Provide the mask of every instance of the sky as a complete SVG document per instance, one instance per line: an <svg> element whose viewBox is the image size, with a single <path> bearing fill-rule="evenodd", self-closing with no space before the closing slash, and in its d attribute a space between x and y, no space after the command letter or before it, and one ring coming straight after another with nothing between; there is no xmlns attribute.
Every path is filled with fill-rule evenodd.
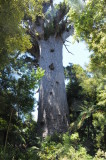
<svg viewBox="0 0 106 160"><path fill-rule="evenodd" d="M79 42L79 43L77 42L73 43L73 39L71 35L67 40L71 42L71 43L66 42L65 44L70 45L66 47L68 48L68 49L71 53L68 52L64 46L63 49L63 65L66 66L70 63L77 64L81 65L84 69L85 67L89 62L89 57L91 54L89 51L85 42Z"/></svg>

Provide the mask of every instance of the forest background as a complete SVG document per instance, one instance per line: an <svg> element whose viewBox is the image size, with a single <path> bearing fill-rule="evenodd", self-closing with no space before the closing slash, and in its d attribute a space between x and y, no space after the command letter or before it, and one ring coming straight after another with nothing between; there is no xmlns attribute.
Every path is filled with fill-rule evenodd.
<svg viewBox="0 0 106 160"><path fill-rule="evenodd" d="M84 6L78 1L69 1L70 9L68 15L70 20L74 25L75 33L73 38L77 41L85 41L88 47L89 51L91 51L90 61L87 67L83 68L79 65L75 64L71 64L64 68L65 77L68 82L66 86L68 104L70 113L70 123L71 135L70 132L63 134L56 133L52 136L49 136L45 139L41 139L37 134L37 124L34 120L32 114L36 102L34 96L36 87L36 93L39 87L39 81L44 75L44 71L38 67L36 56L29 54L33 45L31 42L30 34L27 27L30 16L33 22L38 15L42 15L43 0L35 1L32 0L14 1L15 0L7 1L0 0L0 6L1 15L0 18L0 52L0 160L17 160L54 159L66 159L64 160L73 159L82 159L104 160L106 157L105 149L106 149L106 76L106 56L105 51L106 51L105 20L105 15L106 9L104 0L87 1Z"/></svg>

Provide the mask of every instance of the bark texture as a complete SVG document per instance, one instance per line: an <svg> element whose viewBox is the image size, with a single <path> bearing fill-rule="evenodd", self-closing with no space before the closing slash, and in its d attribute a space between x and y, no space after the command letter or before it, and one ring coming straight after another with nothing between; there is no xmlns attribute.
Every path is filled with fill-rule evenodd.
<svg viewBox="0 0 106 160"><path fill-rule="evenodd" d="M67 102L65 87L64 76L64 71L62 61L62 52L63 44L61 40L61 38L56 38L55 36L51 36L48 40L41 40L39 41L40 53L40 59L39 64L45 71L45 75L42 79L40 83L40 90L39 101L38 120L38 124L40 132L40 134L44 137L48 135L51 135L56 132L61 133L66 132L68 128L69 124L69 114Z"/></svg>

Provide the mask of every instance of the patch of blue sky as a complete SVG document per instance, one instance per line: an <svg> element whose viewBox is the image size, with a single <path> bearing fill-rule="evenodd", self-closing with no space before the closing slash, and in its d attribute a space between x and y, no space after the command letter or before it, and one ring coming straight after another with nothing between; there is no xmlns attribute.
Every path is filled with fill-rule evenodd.
<svg viewBox="0 0 106 160"><path fill-rule="evenodd" d="M70 53L66 50L65 46L63 46L63 65L66 66L70 63L77 64L78 64L82 67L85 68L85 67L89 62L89 58L91 54L91 51L90 53L87 47L87 44L83 41L78 43L78 42L73 43L72 36L70 36L67 40L72 43L65 42L67 43L64 44L68 45L67 47L70 52L72 52ZM72 55L71 53L72 53L73 53Z"/></svg>

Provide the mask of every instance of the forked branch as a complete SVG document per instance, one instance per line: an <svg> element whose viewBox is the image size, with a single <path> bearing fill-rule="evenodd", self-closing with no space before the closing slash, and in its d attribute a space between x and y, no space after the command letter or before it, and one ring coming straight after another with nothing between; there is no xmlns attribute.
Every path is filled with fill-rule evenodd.
<svg viewBox="0 0 106 160"><path fill-rule="evenodd" d="M65 43L65 42L62 38L61 36L61 39L63 43L63 44L68 52L68 53L72 53L70 54L75 55L73 53L69 51L66 44Z"/></svg>

